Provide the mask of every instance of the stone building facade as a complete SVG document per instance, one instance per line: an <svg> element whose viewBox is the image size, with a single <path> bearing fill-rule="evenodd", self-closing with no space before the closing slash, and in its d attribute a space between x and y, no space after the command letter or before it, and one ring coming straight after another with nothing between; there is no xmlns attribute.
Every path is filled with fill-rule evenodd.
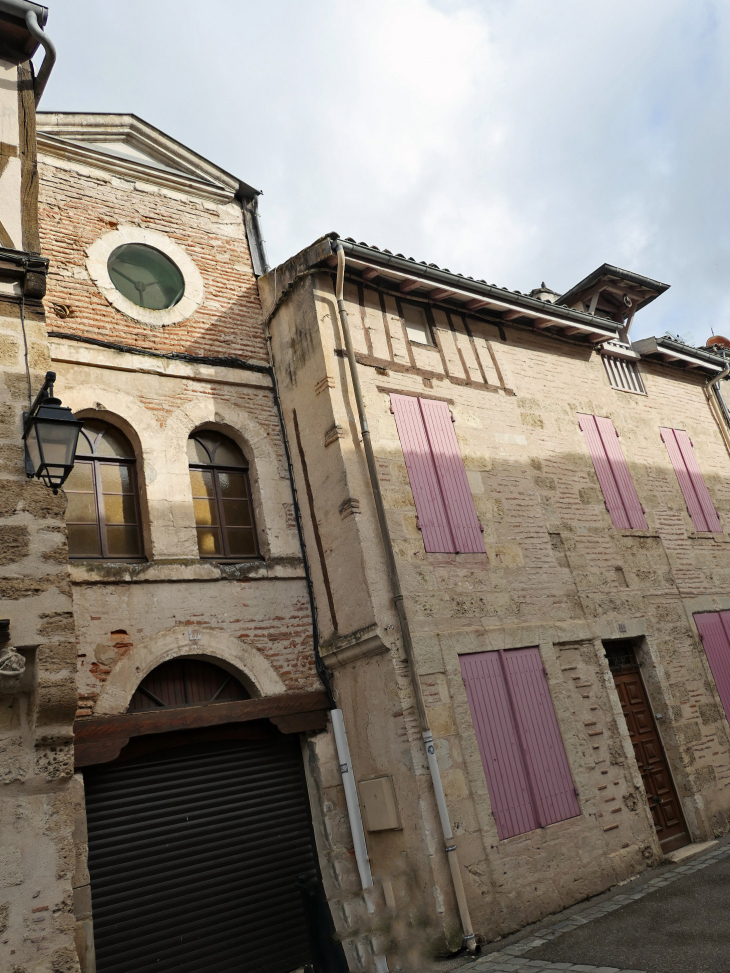
<svg viewBox="0 0 730 973"><path fill-rule="evenodd" d="M667 286L606 265L560 298L545 287L525 296L334 236L326 237L259 280L289 438L296 443L294 470L298 491L311 499L304 509L324 657L349 729L354 772L359 782L390 777L400 825L366 834L382 915L386 953L408 968L460 942L463 934L446 864L411 683L379 529L335 290L338 245L346 257L344 302L420 683L433 734L474 930L487 942L636 874L679 845L727 833L729 818L730 731L723 668L730 646L702 645L698 628L717 626L730 606L728 589L730 492L728 436L709 381L722 376L726 361L710 349L692 349L668 337L631 344L628 334L634 314ZM525 789L555 788L566 777L565 808L546 817L542 793L524 799L537 805L535 821L509 824L510 794L500 794L512 759L526 763ZM473 546L428 541L438 517L427 504L444 501L451 524L473 515L479 538ZM700 521L687 472L670 450L681 440L706 487L711 524ZM552 740L547 759L565 762L543 780L531 713L540 711ZM479 686L502 684L497 656L504 660L507 697L479 696ZM519 659L539 667L543 691L517 670ZM431 495L420 461L428 454L440 478ZM608 459L589 437L611 428ZM634 497L618 517L616 488ZM499 739L512 718L520 741ZM445 455L462 470L457 474L438 465ZM454 498L459 477L468 485L467 497Z"/></svg>
<svg viewBox="0 0 730 973"><path fill-rule="evenodd" d="M677 846L723 834L729 828L730 580L730 442L723 399L709 383L725 372L726 357L664 337L630 343L632 317L667 286L606 264L562 296L543 287L525 296L330 235L269 273L257 218L256 190L133 115L39 114L37 142L30 70L4 61L0 271L0 477L0 597L15 653L1 647L0 958L12 973L224 968L245 957L251 968L289 973L313 958L316 969L421 971L466 944L489 941L641 872ZM74 471L59 497L24 476L21 440L25 402L52 367L62 399L84 423ZM375 491L342 329L345 313L374 454ZM339 307L335 272L344 259L344 293ZM381 534L376 499L383 498L387 531ZM2 674L6 657L24 673ZM350 753L333 729L346 726Z"/></svg>

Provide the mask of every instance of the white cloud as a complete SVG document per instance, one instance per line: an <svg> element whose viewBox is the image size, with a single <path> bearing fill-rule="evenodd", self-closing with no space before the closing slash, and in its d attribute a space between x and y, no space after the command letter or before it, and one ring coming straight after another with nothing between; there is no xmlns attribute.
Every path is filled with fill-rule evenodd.
<svg viewBox="0 0 730 973"><path fill-rule="evenodd" d="M592 0L472 0L332 0L199 3L167 0L54 0L47 30L59 45L59 58L43 107L64 110L132 110L265 191L261 207L271 256L278 262L330 229L523 291L543 281L565 290L604 260L670 282L673 288L636 318L636 333L693 330L698 339L730 327L730 306L725 281L730 253L728 164L730 76L725 54L730 40L730 8L718 0Z"/></svg>

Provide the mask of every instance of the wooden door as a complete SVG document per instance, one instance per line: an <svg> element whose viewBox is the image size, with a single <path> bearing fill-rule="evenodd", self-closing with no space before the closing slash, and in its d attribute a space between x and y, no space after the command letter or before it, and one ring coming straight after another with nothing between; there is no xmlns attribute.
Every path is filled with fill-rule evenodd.
<svg viewBox="0 0 730 973"><path fill-rule="evenodd" d="M638 667L623 666L621 670L613 673L616 686L642 778L662 851L666 853L690 843L690 838L669 768L664 750Z"/></svg>

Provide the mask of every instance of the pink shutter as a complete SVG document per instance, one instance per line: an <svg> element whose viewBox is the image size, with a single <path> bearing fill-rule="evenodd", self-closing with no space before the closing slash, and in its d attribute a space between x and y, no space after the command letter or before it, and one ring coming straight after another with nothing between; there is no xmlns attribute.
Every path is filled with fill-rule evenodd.
<svg viewBox="0 0 730 973"><path fill-rule="evenodd" d="M730 611L694 614L694 619L698 629L727 719L730 723Z"/></svg>
<svg viewBox="0 0 730 973"><path fill-rule="evenodd" d="M432 454L417 398L392 393L390 398L413 495L426 552L454 552L456 548L447 516Z"/></svg>
<svg viewBox="0 0 730 973"><path fill-rule="evenodd" d="M584 434L609 514L615 527L626 529L647 529L647 523L620 446L615 428L610 419L586 414L578 414L579 426Z"/></svg>
<svg viewBox="0 0 730 973"><path fill-rule="evenodd" d="M486 779L499 838L504 839L536 829L539 825L532 805L526 770L515 728L498 651L460 656L461 669Z"/></svg>
<svg viewBox="0 0 730 973"><path fill-rule="evenodd" d="M543 827L581 814L568 761L538 647L504 651L504 660L506 675L511 691L517 727L525 752L539 821Z"/></svg>
<svg viewBox="0 0 730 973"><path fill-rule="evenodd" d="M722 527L695 456L692 444L686 431L662 427L660 431L685 500L686 505L696 530L722 533Z"/></svg>
<svg viewBox="0 0 730 973"><path fill-rule="evenodd" d="M429 442L456 551L462 553L486 553L482 534L448 405L443 401L419 399L419 404Z"/></svg>

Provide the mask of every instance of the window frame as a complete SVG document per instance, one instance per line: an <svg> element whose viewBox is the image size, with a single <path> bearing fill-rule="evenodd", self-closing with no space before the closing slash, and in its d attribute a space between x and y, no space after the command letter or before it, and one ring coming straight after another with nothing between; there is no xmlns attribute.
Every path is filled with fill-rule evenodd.
<svg viewBox="0 0 730 973"><path fill-rule="evenodd" d="M92 480L96 517L96 526L101 555L74 555L69 552L68 559L75 561L106 561L130 563L146 561L139 489L136 466L136 457L118 458L107 456L102 457L94 453L75 453L74 462L90 464L92 471ZM136 526L140 555L127 557L111 555L108 552L107 528L106 515L99 469L100 465L125 466L130 470L130 480L136 516L136 525L110 525L114 526ZM125 434L111 423L91 417L90 421L99 421L116 430L128 440ZM92 526L83 522L66 521L67 526ZM71 493L82 493L86 491L67 490Z"/></svg>
<svg viewBox="0 0 730 973"><path fill-rule="evenodd" d="M429 315L426 307L416 303L407 301L400 301L400 315L403 326L404 334L408 343L416 347L433 349L437 347ZM408 332L409 324L406 318L406 309L414 309L422 315L425 332L425 341L417 340L411 337Z"/></svg>
<svg viewBox="0 0 730 973"><path fill-rule="evenodd" d="M211 472L213 487L213 497L218 517L218 527L201 528L196 522L195 528L197 542L199 529L211 529L219 531L221 542L222 552L211 555L203 555L198 544L198 555L201 560L236 563L262 559L256 522L255 509L251 488L250 468L244 454L245 466L240 467L215 463L205 464L188 462L189 471ZM249 508L255 553L250 555L231 555L228 534L229 529L242 529L238 527L230 528L226 522L219 473L230 473L244 476L247 490L246 500ZM200 430L201 436L208 432L214 432L224 440L229 440L243 453L237 443L228 436L215 430ZM187 440L195 440L200 437L194 433L189 436ZM198 499L193 494L193 500ZM208 451L204 443L204 448Z"/></svg>

